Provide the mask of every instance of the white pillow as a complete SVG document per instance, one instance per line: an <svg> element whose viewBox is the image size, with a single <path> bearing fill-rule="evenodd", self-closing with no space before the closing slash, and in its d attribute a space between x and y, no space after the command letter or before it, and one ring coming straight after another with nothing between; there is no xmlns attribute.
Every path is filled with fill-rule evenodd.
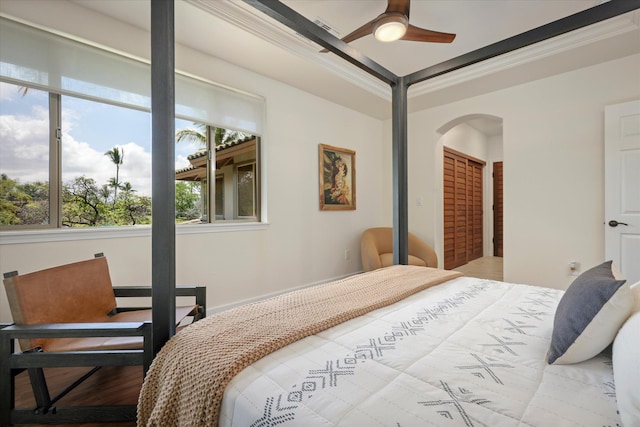
<svg viewBox="0 0 640 427"><path fill-rule="evenodd" d="M640 310L638 310L626 321L620 330L614 341L613 348L613 369L616 393L618 408L622 422L624 426L640 426ZM636 290L640 290L640 284L636 283L634 286Z"/></svg>
<svg viewBox="0 0 640 427"><path fill-rule="evenodd" d="M611 260L583 272L569 287L561 299L556 310L551 342L548 357L548 364L569 364L581 362L591 358L599 353L612 343L619 329L631 313L634 303L629 284L617 278Z"/></svg>

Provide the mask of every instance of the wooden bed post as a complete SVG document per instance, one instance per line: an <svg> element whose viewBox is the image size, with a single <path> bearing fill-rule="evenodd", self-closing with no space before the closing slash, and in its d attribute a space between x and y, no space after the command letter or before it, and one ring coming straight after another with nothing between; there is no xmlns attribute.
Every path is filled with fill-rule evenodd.
<svg viewBox="0 0 640 427"><path fill-rule="evenodd" d="M407 85L404 77L399 77L396 83L391 86L392 90L392 161L393 189L393 264L408 265L408 193L407 146Z"/></svg>
<svg viewBox="0 0 640 427"><path fill-rule="evenodd" d="M154 357L166 342L175 334L175 282L175 160L175 83L174 70L175 66L174 23L174 0L151 0L151 89L152 145L152 295L153 351Z"/></svg>

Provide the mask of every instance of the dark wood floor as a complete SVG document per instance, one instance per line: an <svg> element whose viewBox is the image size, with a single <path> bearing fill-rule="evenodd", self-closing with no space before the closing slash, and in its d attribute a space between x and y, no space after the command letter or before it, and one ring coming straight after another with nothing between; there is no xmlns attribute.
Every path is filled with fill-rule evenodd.
<svg viewBox="0 0 640 427"><path fill-rule="evenodd" d="M58 401L55 406L94 405L136 404L142 382L142 367L133 366L131 367L104 367L67 395ZM52 397L90 369L88 368L49 368L45 373ZM30 408L35 406L35 403L27 372L23 372L16 377L16 408ZM121 422L123 423L83 424L72 424L68 426L85 427L134 427L136 422Z"/></svg>

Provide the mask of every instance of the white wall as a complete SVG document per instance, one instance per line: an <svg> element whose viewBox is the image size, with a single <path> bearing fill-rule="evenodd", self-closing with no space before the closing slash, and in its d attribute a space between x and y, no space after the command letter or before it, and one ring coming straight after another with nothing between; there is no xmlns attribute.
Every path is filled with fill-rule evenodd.
<svg viewBox="0 0 640 427"><path fill-rule="evenodd" d="M448 131L442 136L442 145L452 149L466 154L477 159L487 162L489 151L488 141L489 139L486 135L465 123L461 123Z"/></svg>
<svg viewBox="0 0 640 427"><path fill-rule="evenodd" d="M411 114L408 119L409 151L409 181L410 201L418 194L434 194L432 198L425 197L425 205L421 207L409 203L410 229L434 243L441 250L441 225L435 221L438 203L441 198L441 142L437 129L459 117L476 114L489 114L503 119L504 199L504 280L566 289L574 277L568 275L568 262L577 260L584 269L601 262L604 256L603 121L605 106L640 98L640 54L628 57ZM387 122L384 131L389 132L390 126Z"/></svg>
<svg viewBox="0 0 640 427"><path fill-rule="evenodd" d="M391 223L391 195L387 182L388 172L381 173L390 157L382 143L382 122L222 61L178 45L176 53L176 67L201 77L265 97L267 107L266 132L264 136L265 180L269 226L257 230L177 235L177 283L207 285L209 308L228 304L315 283L361 271L359 243L360 234L365 228ZM104 252L108 259L114 285L151 283L151 239L147 237L115 238L18 244L4 244L0 236L0 272L16 270L26 272L92 257L95 252ZM12 14L42 21L40 25L56 25L62 30L140 56L147 56L149 35L140 30L96 15L71 3L55 2L56 8L44 10L50 2L43 2L37 12L13 2ZM357 211L319 211L318 146L319 142L356 150ZM0 322L11 320L5 293L0 293ZM350 249L350 260L344 260L344 249Z"/></svg>

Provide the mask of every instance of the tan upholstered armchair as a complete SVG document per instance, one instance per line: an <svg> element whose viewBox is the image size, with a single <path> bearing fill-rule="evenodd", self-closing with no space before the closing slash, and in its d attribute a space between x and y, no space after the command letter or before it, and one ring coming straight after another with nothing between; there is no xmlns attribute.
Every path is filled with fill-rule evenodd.
<svg viewBox="0 0 640 427"><path fill-rule="evenodd" d="M365 272L393 265L393 240L391 227L379 227L365 230L361 237L361 253L363 268ZM413 234L408 233L408 250L409 254L408 261L409 265L416 265L436 268L438 266L437 255L433 249Z"/></svg>

